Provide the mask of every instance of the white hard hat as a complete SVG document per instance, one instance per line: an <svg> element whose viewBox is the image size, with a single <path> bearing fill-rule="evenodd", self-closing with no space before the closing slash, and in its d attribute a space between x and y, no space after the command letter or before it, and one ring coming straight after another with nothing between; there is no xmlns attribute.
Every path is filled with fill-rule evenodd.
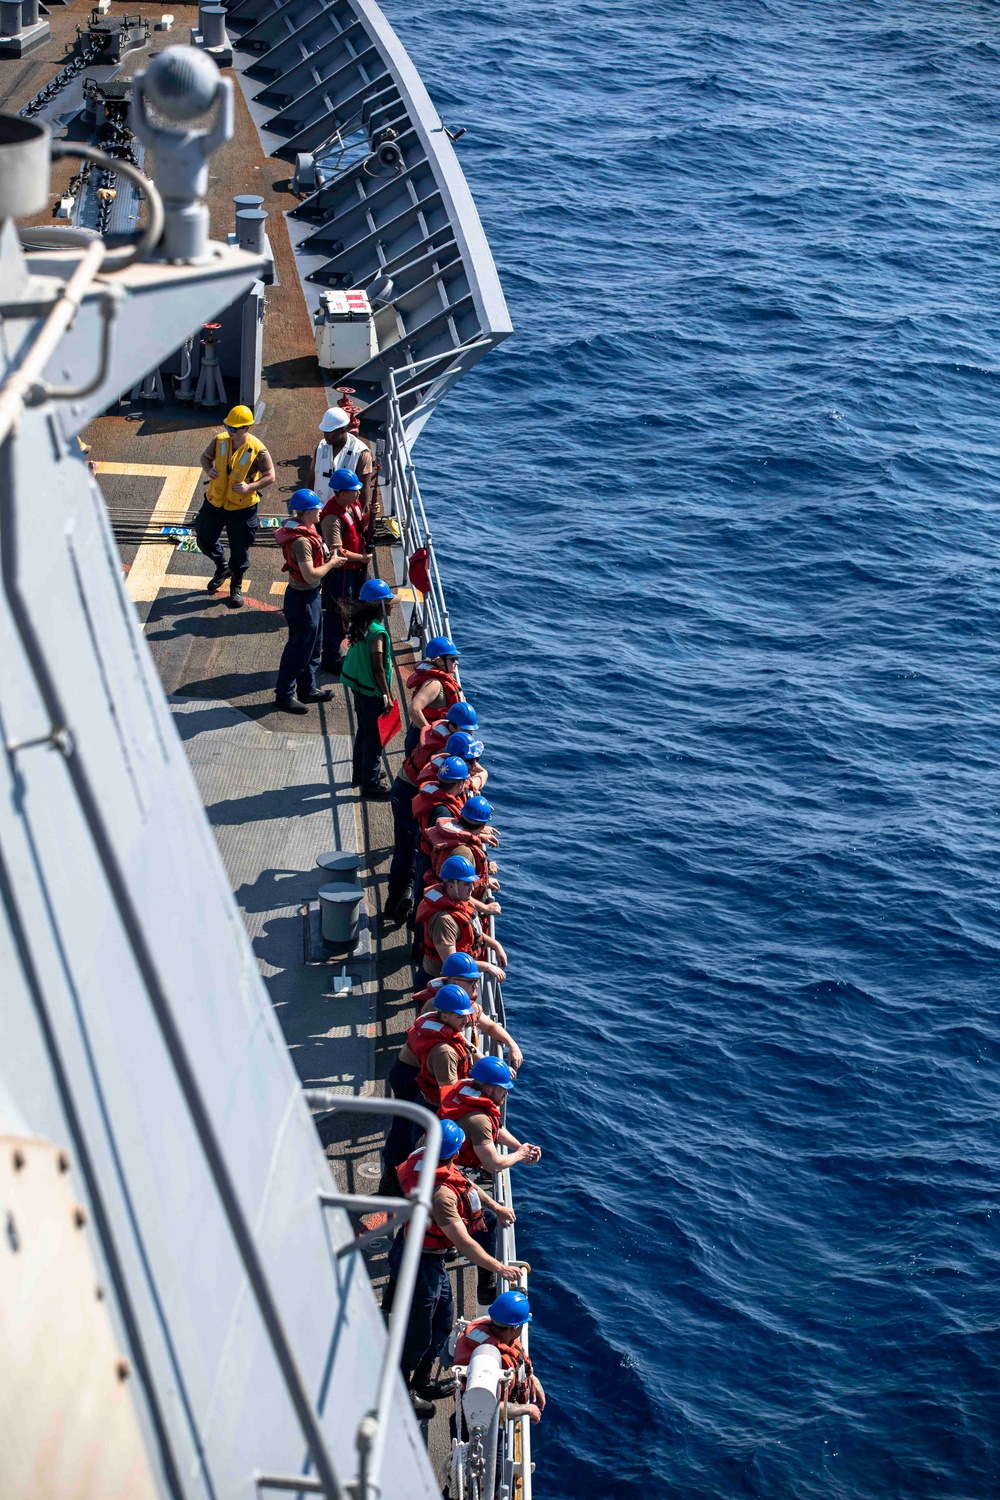
<svg viewBox="0 0 1000 1500"><path fill-rule="evenodd" d="M350 421L348 414L341 407L333 407L326 411L319 425L321 431L326 432L338 431L347 427Z"/></svg>

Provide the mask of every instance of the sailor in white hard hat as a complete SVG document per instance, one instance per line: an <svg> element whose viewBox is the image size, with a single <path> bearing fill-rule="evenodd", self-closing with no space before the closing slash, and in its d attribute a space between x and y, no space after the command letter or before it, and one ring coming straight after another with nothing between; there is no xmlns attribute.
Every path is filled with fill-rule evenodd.
<svg viewBox="0 0 1000 1500"><path fill-rule="evenodd" d="M330 479L337 469L347 469L356 474L363 484L363 493L359 496L363 513L367 519L373 501L375 472L372 455L366 444L355 434L350 431L350 417L342 407L331 407L325 413L319 424L321 439L317 447L309 486L318 494L324 506L331 497Z"/></svg>

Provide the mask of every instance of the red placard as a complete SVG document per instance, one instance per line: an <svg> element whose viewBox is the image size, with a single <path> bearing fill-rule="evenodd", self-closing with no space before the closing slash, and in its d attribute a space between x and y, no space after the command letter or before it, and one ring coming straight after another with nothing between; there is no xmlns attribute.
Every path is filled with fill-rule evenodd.
<svg viewBox="0 0 1000 1500"><path fill-rule="evenodd" d="M383 748L388 745L395 736L400 732L402 725L400 709L398 701L394 700L390 708L378 717L378 723L380 742Z"/></svg>

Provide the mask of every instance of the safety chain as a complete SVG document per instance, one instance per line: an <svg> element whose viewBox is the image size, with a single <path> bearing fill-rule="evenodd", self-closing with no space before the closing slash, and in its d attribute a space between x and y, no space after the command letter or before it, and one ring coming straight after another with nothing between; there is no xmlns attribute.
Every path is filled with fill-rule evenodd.
<svg viewBox="0 0 1000 1500"><path fill-rule="evenodd" d="M81 72L98 57L105 45L103 41L96 41L85 47L62 68L57 73L46 86L22 107L19 112L20 117L30 118L47 104Z"/></svg>
<svg viewBox="0 0 1000 1500"><path fill-rule="evenodd" d="M467 1471L470 1482L469 1493L469 1500L481 1500L486 1468L482 1428L477 1427L472 1430L467 1459Z"/></svg>

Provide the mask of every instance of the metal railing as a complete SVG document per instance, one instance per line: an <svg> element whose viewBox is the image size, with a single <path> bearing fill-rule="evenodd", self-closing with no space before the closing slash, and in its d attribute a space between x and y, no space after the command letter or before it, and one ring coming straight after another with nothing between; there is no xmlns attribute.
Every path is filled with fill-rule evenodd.
<svg viewBox="0 0 1000 1500"><path fill-rule="evenodd" d="M304 1098L316 1113L339 1112L404 1116L426 1133L425 1153L415 1199L383 1198L376 1194L319 1193L319 1205L357 1212L386 1211L391 1224L409 1221L414 1231L406 1237L376 1390L375 1404L359 1422L355 1443L359 1459L356 1485L351 1487L355 1500L376 1500L380 1493L380 1478L395 1388L401 1381L399 1368L426 1227L429 1219L434 1186L434 1176L440 1156L441 1123L428 1108L406 1101L336 1094L325 1090L306 1090ZM315 1477L257 1474L255 1481L258 1490L294 1490L326 1494L330 1500L344 1492L340 1486L332 1493L328 1485ZM337 1251L338 1258L361 1250L374 1239L385 1236L387 1226L356 1236Z"/></svg>
<svg viewBox="0 0 1000 1500"><path fill-rule="evenodd" d="M413 379L422 369L442 363L440 354L399 371L406 384L400 391L395 370L389 371L387 400L385 466L389 503L387 510L398 522L404 558L403 583L410 586L409 561L416 550L425 547L431 589L419 599L414 588L414 613L409 634L423 642L437 634L450 635L450 621L434 547L407 438L407 421L412 422L420 407L404 418L399 398L448 377L453 370L431 375L423 382ZM522 1417L491 1428L493 1450L489 1456L494 1472L513 1472L514 1490L510 1500L532 1500L530 1417ZM480 983L480 1002L485 1015L506 1027L501 984L493 975L483 974ZM527 1291L529 1267L517 1260L515 1226L498 1225L497 1256L502 1263L522 1265L520 1289ZM494 1178L494 1198L504 1206L514 1208L510 1170L504 1170ZM490 1039L481 1037L487 1052L501 1057L505 1049ZM480 340L453 353L462 354L490 340ZM528 1350L528 1325L524 1325L520 1342ZM492 916L488 917L488 934L495 938L495 924Z"/></svg>
<svg viewBox="0 0 1000 1500"><path fill-rule="evenodd" d="M512 1463L515 1480L520 1482L519 1500L532 1500L530 1418L526 1416L506 1422L497 1459L506 1458ZM518 1289L527 1292L529 1267L517 1258L515 1225L499 1225L496 1256L503 1264L518 1264L523 1268ZM494 975L483 975L480 987L481 1002L485 1015L506 1027L501 985ZM510 1170L506 1169L495 1177L494 1197L501 1205L514 1209ZM521 1346L528 1352L529 1324L524 1324L521 1334ZM488 1050L495 1055L501 1055L504 1049L490 1040ZM489 935L495 937L495 923L492 915L488 920ZM502 1116L506 1123L506 1104Z"/></svg>
<svg viewBox="0 0 1000 1500"><path fill-rule="evenodd" d="M414 591L414 610L410 633L424 641L436 635L450 635L450 622L432 537L409 448L405 424L397 393L395 372L390 370L386 434L385 468L389 490L389 512L399 524L404 555L402 581ZM409 562L414 553L426 548L430 590L425 594L409 582Z"/></svg>

